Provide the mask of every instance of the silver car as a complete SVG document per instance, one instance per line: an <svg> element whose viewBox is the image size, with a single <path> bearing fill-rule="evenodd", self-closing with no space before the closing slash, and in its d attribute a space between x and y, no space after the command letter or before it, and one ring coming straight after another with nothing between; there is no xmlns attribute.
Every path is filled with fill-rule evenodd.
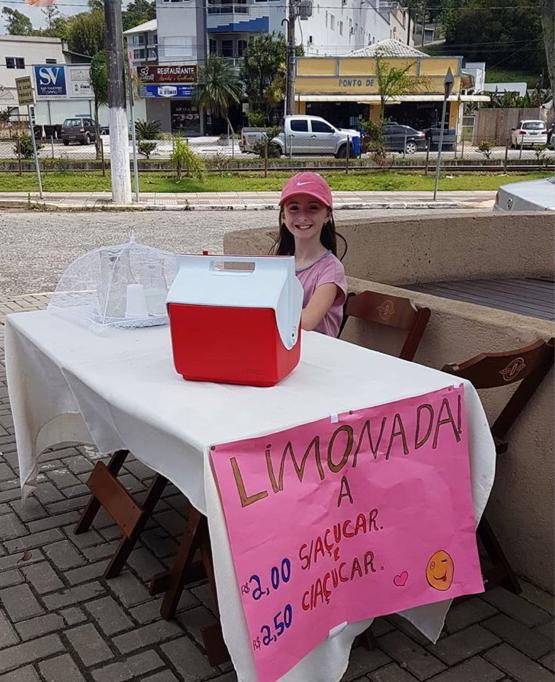
<svg viewBox="0 0 555 682"><path fill-rule="evenodd" d="M500 187L496 195L494 210L499 211L555 211L555 176L549 178L537 180L519 182L505 185Z"/></svg>

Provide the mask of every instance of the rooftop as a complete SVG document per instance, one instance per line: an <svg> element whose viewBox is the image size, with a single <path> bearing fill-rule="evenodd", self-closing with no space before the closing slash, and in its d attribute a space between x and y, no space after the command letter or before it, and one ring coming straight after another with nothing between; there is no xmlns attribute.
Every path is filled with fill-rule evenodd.
<svg viewBox="0 0 555 682"><path fill-rule="evenodd" d="M130 35L139 33L152 32L157 31L157 19L153 19L143 23L124 31L124 35Z"/></svg>
<svg viewBox="0 0 555 682"><path fill-rule="evenodd" d="M348 56L360 56L371 57L378 56L401 57L428 57L429 55L409 45L407 45L396 39L388 39L350 52Z"/></svg>

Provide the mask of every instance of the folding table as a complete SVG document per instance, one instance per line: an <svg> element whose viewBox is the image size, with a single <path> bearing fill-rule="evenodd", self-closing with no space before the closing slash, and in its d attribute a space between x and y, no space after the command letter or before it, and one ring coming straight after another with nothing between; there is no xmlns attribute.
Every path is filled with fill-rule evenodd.
<svg viewBox="0 0 555 682"><path fill-rule="evenodd" d="M175 484L197 510L207 517L223 634L239 679L244 682L256 680L222 509L208 460L209 445L270 433L345 411L390 402L452 385L453 378L444 373L315 333L303 333L301 362L295 371L278 385L269 389L184 381L173 369L168 327L120 330L101 336L43 311L9 314L6 323L6 359L9 392L15 427L23 495L33 490L40 465L40 453L46 448L62 442L92 442L102 454L128 449L147 466ZM480 519L493 483L495 451L487 420L476 392L467 381L465 391L475 519ZM340 679L348 664L350 650L354 637L365 630L371 621L350 624L334 637L327 638L281 679L287 682L334 682ZM402 614L432 640L439 636L450 601L409 610Z"/></svg>

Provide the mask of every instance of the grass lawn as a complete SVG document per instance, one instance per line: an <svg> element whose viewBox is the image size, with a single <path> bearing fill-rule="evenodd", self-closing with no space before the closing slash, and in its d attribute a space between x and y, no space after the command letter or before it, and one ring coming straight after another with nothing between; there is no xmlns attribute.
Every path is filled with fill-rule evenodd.
<svg viewBox="0 0 555 682"><path fill-rule="evenodd" d="M244 173L239 174L209 175L203 182L187 178L179 182L170 176L156 173L140 175L140 191L145 192L177 192L276 191L281 190L285 180L291 174L284 172L272 172L268 178L264 178L261 173ZM331 172L324 174L333 190L360 191L368 190L381 191L428 191L433 189L434 175L406 174L387 172L350 174ZM440 180L440 190L496 190L500 185L526 180L548 177L553 174L536 172L522 175L486 174L477 174L443 175ZM42 173L43 190L47 192L57 192L110 191L110 176L108 172L104 178L100 172L81 173ZM21 176L11 173L0 173L0 192L37 191L34 173L26 173Z"/></svg>

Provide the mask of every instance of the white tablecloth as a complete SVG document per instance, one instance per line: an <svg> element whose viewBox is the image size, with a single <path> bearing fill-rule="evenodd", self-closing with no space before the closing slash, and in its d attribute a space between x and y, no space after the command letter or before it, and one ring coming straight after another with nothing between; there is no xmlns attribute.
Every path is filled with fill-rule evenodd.
<svg viewBox="0 0 555 682"><path fill-rule="evenodd" d="M104 454L120 448L128 449L141 461L173 482L203 514L208 515L223 632L240 681L256 681L249 640L236 584L222 509L208 462L209 445L273 432L351 409L363 408L417 395L453 384L452 376L315 333L303 333L301 363L291 375L274 388L255 388L184 381L173 369L168 327L116 331L101 337L43 311L8 315L6 325L6 361L9 393L14 419L23 494L31 490L38 472L40 454L46 447L65 442L91 442ZM495 454L487 420L474 388L468 383L465 390L468 421L473 500L476 519L480 519L493 483ZM341 678L347 666L352 640L372 621L365 621L348 627L319 645L281 680L285 682L334 682ZM450 601L410 610L402 614L433 641L439 636Z"/></svg>

